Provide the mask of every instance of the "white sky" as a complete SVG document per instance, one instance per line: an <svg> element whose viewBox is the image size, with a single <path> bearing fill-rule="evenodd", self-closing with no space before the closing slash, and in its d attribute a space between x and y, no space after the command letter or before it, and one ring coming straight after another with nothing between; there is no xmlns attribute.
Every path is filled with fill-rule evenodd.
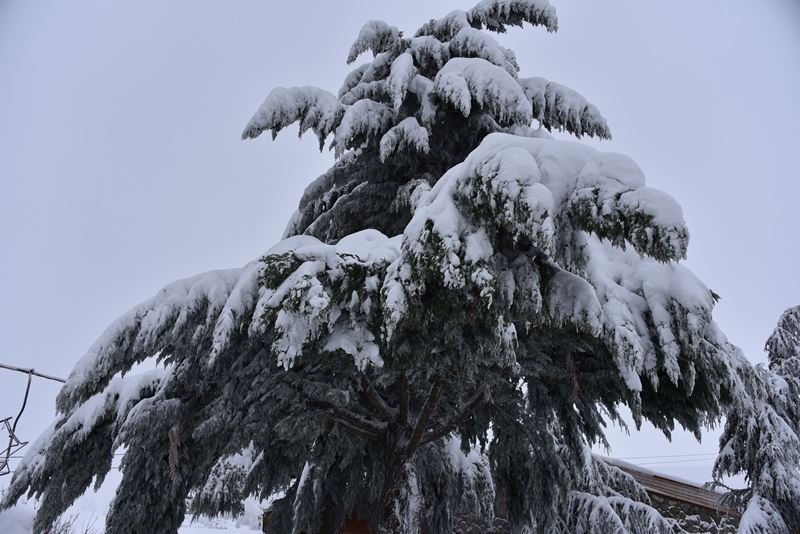
<svg viewBox="0 0 800 534"><path fill-rule="evenodd" d="M343 60L361 25L371 18L383 19L411 33L427 19L470 6L476 0L330 1L297 2L181 0L71 0L0 0L0 352L0 361L64 376L97 336L116 317L173 280L211 269L241 265L263 253L278 239L305 186L333 162L331 154L318 154L313 137L299 142L290 130L272 144L267 136L252 143L239 141L240 130L273 86L316 85L336 92L348 67ZM555 35L531 28L502 36L501 41L516 51L524 76L542 76L572 87L596 104L608 119L615 139L600 144L601 149L626 153L639 163L651 184L673 195L683 207L692 235L688 266L723 298L715 314L725 333L755 361L763 360L762 345L783 309L800 303L798 211L800 204L800 98L800 4L794 0L676 0L669 2L552 0L559 12L561 30ZM671 444L649 429L629 437L614 432L612 455L624 458L714 452L716 444L713 432L700 444L680 433ZM19 431L25 439L34 439L52 419L57 385L39 380ZM706 456L633 460L659 470L703 482L710 477L711 455ZM17 413L26 377L0 370L0 418Z"/></svg>

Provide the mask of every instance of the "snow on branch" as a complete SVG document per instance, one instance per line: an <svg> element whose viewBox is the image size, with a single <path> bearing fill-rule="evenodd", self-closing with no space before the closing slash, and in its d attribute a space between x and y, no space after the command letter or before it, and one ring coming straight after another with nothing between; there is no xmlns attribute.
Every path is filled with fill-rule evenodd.
<svg viewBox="0 0 800 534"><path fill-rule="evenodd" d="M533 116L547 129L565 130L579 137L586 135L597 137L603 139L611 139L611 134L605 119L594 105L590 103L582 96L573 90L540 77L532 77L518 80L528 99L532 102Z"/></svg>
<svg viewBox="0 0 800 534"><path fill-rule="evenodd" d="M745 510L740 519L738 533L741 534L790 534L790 531L777 509L767 500L755 494L750 500Z"/></svg>
<svg viewBox="0 0 800 534"><path fill-rule="evenodd" d="M715 479L746 473L749 487L743 496L749 498L749 503L742 517L740 532L754 533L771 532L789 532L800 527L800 416L800 357L797 353L796 341L800 332L797 325L798 308L791 308L782 315L775 330L766 343L771 367L752 367L744 363L733 368L728 379L733 382L732 388L735 393L727 410L725 426L720 441L720 451L713 470Z"/></svg>
<svg viewBox="0 0 800 534"><path fill-rule="evenodd" d="M221 457L211 469L205 482L199 490L193 494L191 501L191 509L194 515L203 514L211 516L226 513L240 515L244 510L243 501L247 495L245 490L247 478L250 473L257 458L252 444L241 452L228 456Z"/></svg>
<svg viewBox="0 0 800 534"><path fill-rule="evenodd" d="M314 87L296 87L292 88L276 88L267 97L248 123L242 135L242 139L255 138L266 130L271 130L274 139L282 129L296 122L300 122L300 135L310 129L316 134L322 147L326 138L336 127L341 119L344 109L335 96L327 91Z"/></svg>
<svg viewBox="0 0 800 534"><path fill-rule="evenodd" d="M689 237L681 208L674 199L662 192L645 186L644 175L635 162L626 156L612 153L597 153L588 159L578 177L578 182L567 203L571 215L578 226L610 240L621 246L625 240L630 243L639 251L663 261L685 258Z"/></svg>
<svg viewBox="0 0 800 534"><path fill-rule="evenodd" d="M340 99L360 83L366 71L372 66L372 62L367 62L360 65L347 74L337 94L338 98Z"/></svg>
<svg viewBox="0 0 800 534"><path fill-rule="evenodd" d="M458 32L449 43L449 47L452 57L476 57L484 59L502 68L515 78L519 70L515 55L512 51L501 46L492 37L481 31L470 27L465 27Z"/></svg>
<svg viewBox="0 0 800 534"><path fill-rule="evenodd" d="M800 305L786 310L781 316L775 329L768 339L765 348L769 356L771 366L776 366L790 358L796 358L800 359Z"/></svg>
<svg viewBox="0 0 800 534"><path fill-rule="evenodd" d="M342 239L335 245L327 245L312 237L298 236L286 239L271 250L265 258L267 265L264 281L266 289L255 308L255 315L265 318L251 329L251 335L258 335L268 330L274 332L273 350L277 358L277 364L287 369L291 368L309 344L317 342L322 350L328 352L341 351L352 356L357 367L362 370L370 365L381 366L383 362L375 337L368 327L371 316L378 309L379 291L384 268L399 255L399 238L390 239L373 229L356 233ZM359 274L348 278L347 273Z"/></svg>
<svg viewBox="0 0 800 534"><path fill-rule="evenodd" d="M15 475L0 508L9 507L27 491L29 496L41 500L36 520L36 532L46 528L61 514L66 510L73 500L85 492L96 477L95 486L99 486L111 467L112 453L119 446L117 440L123 431L130 415L141 400L153 396L169 373L162 368L126 376L116 375L104 390L89 398L69 414L62 415L38 438L25 455L16 470ZM92 461L74 461L79 458Z"/></svg>
<svg viewBox="0 0 800 534"><path fill-rule="evenodd" d="M406 96L410 82L418 72L414 64L413 56L407 52L398 56L398 58L392 63L388 80L389 91L394 109L396 110L400 108Z"/></svg>
<svg viewBox="0 0 800 534"><path fill-rule="evenodd" d="M262 265L258 262L252 262L243 268L213 271L172 283L164 288L154 297L134 308L111 325L76 364L57 398L57 406L62 413L67 413L78 404L104 388L116 373L128 370L134 365L154 356L166 359L171 356L167 349L189 339L204 347L208 358L222 350L233 329L237 328L240 322L247 320L257 298L257 281Z"/></svg>
<svg viewBox="0 0 800 534"><path fill-rule="evenodd" d="M470 27L467 13L462 10L454 10L442 18L436 19L432 19L417 30L415 37L431 36L442 42L450 41L456 34L464 28Z"/></svg>
<svg viewBox="0 0 800 534"><path fill-rule="evenodd" d="M671 534L675 531L673 523L663 517L653 508L645 504L624 497L616 496L603 497L577 491L571 491L569 497L569 513L567 517L568 521L569 532L584 533L601 532L605 534L628 534L638 532L644 532L656 534Z"/></svg>
<svg viewBox="0 0 800 534"><path fill-rule="evenodd" d="M333 145L335 150L335 156L340 157L347 149L356 148L372 139L380 138L390 127L396 113L386 105L367 99L362 99L347 108L334 135Z"/></svg>
<svg viewBox="0 0 800 534"><path fill-rule="evenodd" d="M550 4L548 0L483 0L467 12L467 18L473 27L482 28L501 33L507 31L507 26L521 26L526 23L543 26L550 32L555 32L558 28L558 22L555 9Z"/></svg>
<svg viewBox="0 0 800 534"><path fill-rule="evenodd" d="M432 36L442 41L449 41L460 31L468 26L477 29L486 29L500 33L506 32L508 26L521 26L525 23L542 26L553 33L558 27L557 13L547 0L483 0L468 11L455 10L441 18L431 20L416 31L416 36Z"/></svg>
<svg viewBox="0 0 800 534"><path fill-rule="evenodd" d="M532 119L531 105L518 83L506 70L480 58L453 58L439 71L434 80L434 91L440 98L454 107L466 117L471 113L473 99L482 110L493 116L498 123L505 124L516 123L529 124Z"/></svg>
<svg viewBox="0 0 800 534"><path fill-rule="evenodd" d="M407 50L413 57L416 64L427 66L435 72L442 68L447 62L451 58L449 44L438 39L432 36L422 36L420 37L415 37L409 40L409 47Z"/></svg>
<svg viewBox="0 0 800 534"><path fill-rule="evenodd" d="M379 20L370 20L362 27L356 40L351 47L348 55L347 62L349 64L353 63L364 51L370 50L376 55L391 49L399 43L401 37L401 33L397 28Z"/></svg>
<svg viewBox="0 0 800 534"><path fill-rule="evenodd" d="M543 257L537 262L543 286L537 298L544 298L544 312L533 320L552 326L572 325L581 331L604 340L630 390L641 391L641 376L649 376L656 386L661 371L676 385L683 380L689 393L694 385L695 363L679 364L688 355L706 355L708 336L715 336L710 317L714 302L711 292L685 268L668 260L680 257L683 225L672 199L651 196L638 167L618 155L601 153L578 143L492 134L461 164L448 171L422 199L404 233L402 263L389 273L384 291L392 309L387 312L387 329L390 333L403 315L408 299L423 289L418 280L435 275L448 289L469 286L491 305L498 283L488 266L494 253L503 246L495 237L505 233L518 243L528 243ZM601 220L625 219L625 224L608 224L599 237L588 233L598 229L575 216L575 200L590 182L597 199L615 199L618 194L661 199L653 202L599 202L599 208L591 214ZM650 236L644 242L638 235Z"/></svg>
<svg viewBox="0 0 800 534"><path fill-rule="evenodd" d="M393 154L399 150L409 148L422 153L428 153L429 149L429 135L427 130L419 124L417 120L413 117L408 117L392 128L381 138L380 145L380 157L381 161L385 161Z"/></svg>

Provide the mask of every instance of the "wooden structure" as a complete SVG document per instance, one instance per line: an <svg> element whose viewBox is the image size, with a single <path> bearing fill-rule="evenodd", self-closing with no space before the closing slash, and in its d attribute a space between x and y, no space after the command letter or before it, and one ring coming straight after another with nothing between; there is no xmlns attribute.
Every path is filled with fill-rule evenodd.
<svg viewBox="0 0 800 534"><path fill-rule="evenodd" d="M733 510L722 504L722 494L706 489L702 485L651 471L632 464L609 458L602 458L609 464L619 468L633 477L647 492L651 496L657 496L703 508L714 513L734 514Z"/></svg>

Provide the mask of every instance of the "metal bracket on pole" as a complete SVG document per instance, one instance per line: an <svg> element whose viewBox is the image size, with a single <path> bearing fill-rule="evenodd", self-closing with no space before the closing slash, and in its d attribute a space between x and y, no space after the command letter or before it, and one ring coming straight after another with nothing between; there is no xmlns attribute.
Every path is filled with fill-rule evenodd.
<svg viewBox="0 0 800 534"><path fill-rule="evenodd" d="M11 473L10 467L7 461L29 443L27 442L23 442L19 440L14 431L11 422L12 418L8 417L0 421L0 426L4 426L9 436L9 444L6 450L0 456L0 477Z"/></svg>

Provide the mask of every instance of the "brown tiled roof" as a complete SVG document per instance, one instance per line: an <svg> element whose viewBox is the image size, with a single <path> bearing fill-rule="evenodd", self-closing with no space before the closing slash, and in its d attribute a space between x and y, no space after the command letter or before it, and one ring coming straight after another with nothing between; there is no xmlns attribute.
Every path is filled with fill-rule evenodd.
<svg viewBox="0 0 800 534"><path fill-rule="evenodd" d="M602 458L609 463L617 467L629 474L650 493L702 507L715 512L720 512L728 514L733 513L731 509L721 504L722 494L707 489L698 484L688 481L653 472L635 465L608 458Z"/></svg>

